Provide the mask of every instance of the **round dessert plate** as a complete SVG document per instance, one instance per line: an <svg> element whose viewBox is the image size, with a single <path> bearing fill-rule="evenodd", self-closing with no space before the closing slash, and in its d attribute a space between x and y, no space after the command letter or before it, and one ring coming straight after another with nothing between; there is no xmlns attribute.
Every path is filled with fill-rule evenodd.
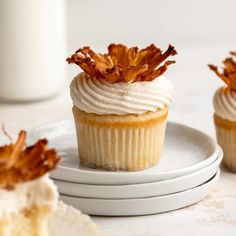
<svg viewBox="0 0 236 236"><path fill-rule="evenodd" d="M93 223L89 216L83 214L78 210L61 202L59 202L57 211L54 214L52 218L49 223L49 235L52 236L76 236L80 235L93 236L98 236L102 235L100 231L97 226Z"/></svg>
<svg viewBox="0 0 236 236"><path fill-rule="evenodd" d="M220 151L219 157L213 163L208 166L190 174L173 179L155 182L141 184L127 185L113 185L115 186L107 185L90 185L67 182L56 180L53 181L57 186L59 191L61 194L79 197L114 199L143 198L171 194L187 190L193 188L202 184L207 181L214 176L221 162L223 157L223 152L219 147Z"/></svg>
<svg viewBox="0 0 236 236"><path fill-rule="evenodd" d="M185 191L173 194L149 198L131 199L122 199L118 200L112 199L103 199L83 198L79 198L68 196L62 195L60 196L61 200L68 204L70 204L76 208L80 209L84 213L92 215L115 216L124 216L145 215L165 212L182 208L195 203L199 201L205 197L213 188L217 182L219 178L220 174L220 169L215 176L207 182L195 188Z"/></svg>
<svg viewBox="0 0 236 236"><path fill-rule="evenodd" d="M79 165L77 143L74 123L71 119L39 127L29 132L29 143L34 142L40 138L46 137L49 141L50 146L55 147L60 155L61 160L57 169L50 174L53 179L86 184L111 185L135 184L152 182L176 178L196 171L207 166L215 161L219 155L219 151L214 140L202 132L180 124L168 122L167 127L166 136L163 155L158 165L152 168L141 171L132 172L118 171L108 171L83 167L84 166Z"/></svg>

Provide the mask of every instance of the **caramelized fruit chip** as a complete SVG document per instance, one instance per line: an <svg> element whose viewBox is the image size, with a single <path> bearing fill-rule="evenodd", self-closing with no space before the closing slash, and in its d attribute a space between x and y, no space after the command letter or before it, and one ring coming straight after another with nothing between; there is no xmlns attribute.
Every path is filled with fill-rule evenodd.
<svg viewBox="0 0 236 236"><path fill-rule="evenodd" d="M25 142L26 138L26 131L21 131L15 144L7 145L0 147L0 187L8 189L14 188L15 184L33 180L42 176L48 172L56 167L59 161L59 158L56 153L55 149L48 149L47 146L48 141L45 139L40 140L32 146L27 147Z"/></svg>
<svg viewBox="0 0 236 236"><path fill-rule="evenodd" d="M231 57L226 58L223 62L224 65L223 70L221 73L218 68L219 67L210 64L209 66L211 70L212 70L227 84L229 88L235 91L236 91L236 52L230 52L231 56Z"/></svg>
<svg viewBox="0 0 236 236"><path fill-rule="evenodd" d="M162 54L162 51L153 44L152 44L144 49L139 50L137 47L133 47L129 48L124 45L120 44L110 44L108 47L108 53L106 54L96 53L88 47L84 47L76 51L71 57L67 58L67 63L74 63L80 66L80 68L90 76L99 79L103 79L111 83L124 82L149 81L153 80L164 73L169 65L175 63L175 61L166 61L167 58L176 54L176 52L173 46L169 45L168 49Z"/></svg>

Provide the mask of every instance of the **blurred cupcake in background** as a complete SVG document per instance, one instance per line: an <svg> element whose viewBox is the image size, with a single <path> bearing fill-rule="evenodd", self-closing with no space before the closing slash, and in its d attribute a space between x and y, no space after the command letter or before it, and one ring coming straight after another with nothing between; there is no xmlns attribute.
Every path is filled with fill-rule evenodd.
<svg viewBox="0 0 236 236"><path fill-rule="evenodd" d="M67 59L68 63L75 63L84 71L75 77L72 82L70 87L71 95L73 102L73 111L78 140L78 145L80 162L89 167L100 168L110 170L120 170L133 171L145 169L156 165L161 157L164 142L166 122L168 113L168 107L173 98L174 92L172 83L162 75L174 61L165 61L168 57L176 54L174 47L170 46L164 53L153 44L144 49L140 50L136 47L129 48L121 44L113 44L109 45L107 54L96 53L88 47L81 48L69 58Z"/></svg>
<svg viewBox="0 0 236 236"><path fill-rule="evenodd" d="M215 110L214 119L216 130L217 138L219 145L223 148L224 154L223 163L230 171L236 172L236 52L230 52L231 56L227 58L223 61L224 67L222 71L219 71L218 67L213 65L209 65L210 69L214 71L225 83L226 85L219 88L216 92L213 99L214 108Z"/></svg>

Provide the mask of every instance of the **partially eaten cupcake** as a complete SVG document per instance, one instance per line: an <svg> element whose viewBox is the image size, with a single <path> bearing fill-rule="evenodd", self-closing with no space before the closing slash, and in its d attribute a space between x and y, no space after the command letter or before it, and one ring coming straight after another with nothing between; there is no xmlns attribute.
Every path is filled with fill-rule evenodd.
<svg viewBox="0 0 236 236"><path fill-rule="evenodd" d="M3 236L48 236L48 222L57 205L58 194L56 187L49 178L47 173L55 168L59 160L55 150L47 148L47 140L45 139L39 140L35 145L27 147L25 142L26 138L26 131L21 131L16 143L0 147L0 235Z"/></svg>
<svg viewBox="0 0 236 236"><path fill-rule="evenodd" d="M169 65L175 63L175 61L166 61L167 58L176 54L174 47L170 45L164 53L153 44L144 49L140 50L136 47L129 48L121 44L112 44L108 46L108 53L104 54L96 53L88 47L81 48L66 61L69 63L75 63L84 71L76 76L73 80L70 87L73 104L73 111L77 133L80 162L87 166L111 170L120 170L133 171L145 169L156 165L161 157L164 140L166 123L168 112L168 107L173 98L174 92L173 85L168 79L163 76Z"/></svg>
<svg viewBox="0 0 236 236"><path fill-rule="evenodd" d="M224 66L223 71L219 70L217 66L209 65L210 69L214 71L224 82L226 85L219 88L215 93L213 101L215 111L214 118L216 129L217 138L218 142L223 149L224 152L223 163L229 170L236 172L236 52L231 52L231 57L226 58L223 62Z"/></svg>

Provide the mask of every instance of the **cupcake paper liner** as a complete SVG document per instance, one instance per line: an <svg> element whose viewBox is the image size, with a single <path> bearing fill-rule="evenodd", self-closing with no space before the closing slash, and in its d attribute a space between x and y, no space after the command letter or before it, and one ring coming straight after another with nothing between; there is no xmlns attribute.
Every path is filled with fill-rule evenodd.
<svg viewBox="0 0 236 236"><path fill-rule="evenodd" d="M120 116L109 115L103 116L96 115L96 116L83 112L75 107L74 106L73 111L75 121L78 140L78 145L80 162L86 166L110 170L126 170L130 171L141 170L156 165L161 157L165 135L166 121L168 111L167 107L164 111L157 111L155 116L150 112L150 116L146 114L142 117L144 115L132 116L128 115Z"/></svg>
<svg viewBox="0 0 236 236"><path fill-rule="evenodd" d="M214 117L215 124L218 144L222 147L224 154L223 160L222 162L225 167L234 172L236 172L236 122L229 121L222 118L215 114Z"/></svg>

